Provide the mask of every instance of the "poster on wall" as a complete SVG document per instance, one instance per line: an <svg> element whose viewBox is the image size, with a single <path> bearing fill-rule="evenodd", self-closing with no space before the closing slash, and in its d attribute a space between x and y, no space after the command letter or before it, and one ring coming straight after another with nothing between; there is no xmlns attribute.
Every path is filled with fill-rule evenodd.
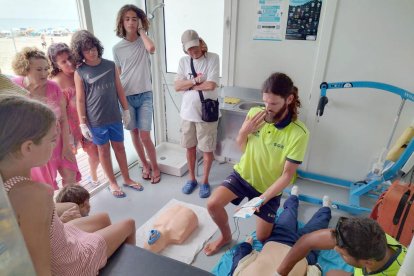
<svg viewBox="0 0 414 276"><path fill-rule="evenodd" d="M315 41L317 37L317 33L321 10L322 4L322 0L290 0L289 5L288 17L287 21L286 34L285 38L289 40L308 40Z"/></svg>
<svg viewBox="0 0 414 276"><path fill-rule="evenodd" d="M256 29L253 38L255 40L269 40L278 41L282 40L282 35L280 26L281 16L281 0L258 0L257 20L256 25Z"/></svg>

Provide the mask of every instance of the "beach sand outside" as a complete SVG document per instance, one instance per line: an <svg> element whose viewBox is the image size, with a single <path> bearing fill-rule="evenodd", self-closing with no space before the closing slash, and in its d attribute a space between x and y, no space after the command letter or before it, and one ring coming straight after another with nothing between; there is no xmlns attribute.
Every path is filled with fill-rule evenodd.
<svg viewBox="0 0 414 276"><path fill-rule="evenodd" d="M19 51L25 47L36 47L46 53L48 47L53 43L62 42L67 43L70 47L70 42L72 34L64 36L45 36L46 48L42 48L42 41L40 36L24 36L14 37L14 39L4 37L0 38L0 68L2 73L8 75L14 75L12 68L12 61L17 51Z"/></svg>

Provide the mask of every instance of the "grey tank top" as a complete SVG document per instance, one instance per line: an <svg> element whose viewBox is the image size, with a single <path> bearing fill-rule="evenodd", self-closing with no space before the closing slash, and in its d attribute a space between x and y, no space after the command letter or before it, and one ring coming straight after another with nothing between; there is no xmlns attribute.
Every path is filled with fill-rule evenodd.
<svg viewBox="0 0 414 276"><path fill-rule="evenodd" d="M85 106L87 119L90 126L95 127L103 126L103 125L121 122L121 113L118 100L118 96L115 84L115 66L114 62L102 58L100 64L93 66L82 64L77 70L78 73L83 81L83 83L85 94Z"/></svg>

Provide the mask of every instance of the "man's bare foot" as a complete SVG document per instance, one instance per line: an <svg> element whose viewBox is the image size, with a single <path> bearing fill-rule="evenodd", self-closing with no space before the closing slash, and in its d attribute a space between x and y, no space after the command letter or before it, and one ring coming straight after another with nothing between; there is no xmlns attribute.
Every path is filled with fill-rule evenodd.
<svg viewBox="0 0 414 276"><path fill-rule="evenodd" d="M221 236L220 238L215 241L211 242L212 243L207 243L203 250L206 255L209 256L216 254L220 249L231 242L231 236L229 239L225 239Z"/></svg>

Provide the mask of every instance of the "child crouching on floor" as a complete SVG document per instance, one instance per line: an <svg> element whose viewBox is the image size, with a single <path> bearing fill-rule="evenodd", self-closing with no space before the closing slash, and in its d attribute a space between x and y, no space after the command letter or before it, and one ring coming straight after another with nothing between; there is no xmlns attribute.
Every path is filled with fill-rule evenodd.
<svg viewBox="0 0 414 276"><path fill-rule="evenodd" d="M71 202L76 204L79 206L79 210L82 217L88 216L88 215L90 211L90 206L89 202L90 196L89 192L86 189L79 185L77 185L71 184L73 185L68 185L62 188L59 192L56 198L56 202L58 203Z"/></svg>

